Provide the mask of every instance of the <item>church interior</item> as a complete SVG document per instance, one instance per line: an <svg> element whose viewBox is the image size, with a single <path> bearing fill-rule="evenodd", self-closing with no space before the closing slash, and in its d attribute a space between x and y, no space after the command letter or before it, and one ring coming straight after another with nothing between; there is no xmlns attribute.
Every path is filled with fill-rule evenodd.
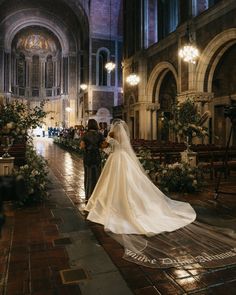
<svg viewBox="0 0 236 295"><path fill-rule="evenodd" d="M64 294L101 295L138 295L217 294L234 295L236 286L236 264L232 262L218 267L206 267L199 262L191 263L165 268L149 268L123 259L123 247L108 235L102 226L87 220L86 205L84 159L81 142L88 129L89 120L96 120L100 134L106 139L114 120L124 120L128 126L131 145L151 181L172 199L189 202L197 213L198 221L229 229L235 234L236 204L236 74L236 17L236 2L232 0L10 0L0 0L0 228L0 295L60 295ZM110 156L100 149L102 167Z"/></svg>

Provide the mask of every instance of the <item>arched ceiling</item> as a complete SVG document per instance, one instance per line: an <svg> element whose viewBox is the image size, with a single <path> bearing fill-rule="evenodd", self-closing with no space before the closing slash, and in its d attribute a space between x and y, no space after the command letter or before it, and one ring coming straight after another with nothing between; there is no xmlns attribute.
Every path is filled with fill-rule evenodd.
<svg viewBox="0 0 236 295"><path fill-rule="evenodd" d="M61 0L54 1L46 0L34 1L36 0L23 0L19 1L15 0L0 0L0 37L0 43L6 50L10 50L14 38L21 30L25 30L28 26L28 31L39 27L43 28L47 31L53 33L59 41L64 54L72 53L78 51L79 48L83 47L86 42L88 43L88 21L87 17L78 1L68 0L67 1ZM37 36L37 29L35 34ZM37 38L42 38L38 36Z"/></svg>
<svg viewBox="0 0 236 295"><path fill-rule="evenodd" d="M42 55L47 55L49 54L56 55L58 51L61 51L61 48L60 43L56 36L46 29L38 26L30 26L23 29L15 35L15 36L12 43L12 49L17 52L21 52L27 55L33 55L36 53Z"/></svg>

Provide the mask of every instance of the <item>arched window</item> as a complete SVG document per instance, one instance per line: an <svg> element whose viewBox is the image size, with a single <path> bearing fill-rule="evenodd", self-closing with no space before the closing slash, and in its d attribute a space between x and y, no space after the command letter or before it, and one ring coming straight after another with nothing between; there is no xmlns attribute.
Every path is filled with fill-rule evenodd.
<svg viewBox="0 0 236 295"><path fill-rule="evenodd" d="M99 87L100 86L107 86L108 82L107 76L108 74L105 68L105 64L107 63L108 59L108 51L104 50L100 50L99 52L98 50L98 54L97 65L98 69L97 73L98 75L97 79Z"/></svg>
<svg viewBox="0 0 236 295"><path fill-rule="evenodd" d="M53 76L53 64L52 57L51 55L47 57L45 68L45 87L48 88L52 88L53 86L54 77Z"/></svg>

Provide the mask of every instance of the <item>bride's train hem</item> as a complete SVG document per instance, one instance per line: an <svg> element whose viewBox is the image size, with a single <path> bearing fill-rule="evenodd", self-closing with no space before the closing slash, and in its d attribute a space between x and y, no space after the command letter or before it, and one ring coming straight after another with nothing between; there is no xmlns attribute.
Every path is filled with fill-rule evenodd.
<svg viewBox="0 0 236 295"><path fill-rule="evenodd" d="M197 222L193 222L193 223L173 232L166 232L150 237L142 235L122 234L115 234L108 231L107 234L121 244L124 248L123 258L128 261L150 268L157 268L186 267L186 266L199 264L203 268L217 268L236 264L236 233L232 230L211 226Z"/></svg>
<svg viewBox="0 0 236 295"><path fill-rule="evenodd" d="M196 212L189 203L179 201L170 199L165 195L151 182L131 146L128 131L128 127L124 121L120 120L113 123L111 129L112 137L108 137L108 141L112 148L112 152L109 156L106 162L99 179L90 198L84 210L89 211L87 219L102 224L107 232L124 247L124 258L133 262L150 267L160 268L175 267L190 264L198 263L204 267L218 267L236 263L236 242L235 233L194 221L196 217Z"/></svg>

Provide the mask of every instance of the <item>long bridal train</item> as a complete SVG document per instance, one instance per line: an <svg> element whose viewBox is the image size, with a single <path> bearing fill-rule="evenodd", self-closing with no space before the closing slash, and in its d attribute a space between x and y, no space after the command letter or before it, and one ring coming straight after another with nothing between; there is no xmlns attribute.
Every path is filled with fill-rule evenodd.
<svg viewBox="0 0 236 295"><path fill-rule="evenodd" d="M154 268L182 267L186 265L193 265L197 263L203 267L208 268L213 268L228 265L236 264L236 235L232 230L219 228L201 223L195 221L191 224L172 232L166 232L152 237L148 237L140 235L127 235L125 234L119 235L109 232L107 233L124 246L124 258L129 261L142 265Z"/></svg>
<svg viewBox="0 0 236 295"><path fill-rule="evenodd" d="M167 267L198 262L210 267L234 263L236 262L236 240L233 235L231 237L226 235L227 231L221 231L209 226L195 222L196 214L190 204L183 202L173 200L164 195L150 180L147 176L136 156L131 146L128 134L128 128L124 121L119 120L112 124L111 133L113 137L109 137L108 141L112 148L112 152L109 156L97 184L85 210L89 211L87 218L92 221L104 225L104 229L125 248L124 258L137 263L152 267Z"/></svg>

